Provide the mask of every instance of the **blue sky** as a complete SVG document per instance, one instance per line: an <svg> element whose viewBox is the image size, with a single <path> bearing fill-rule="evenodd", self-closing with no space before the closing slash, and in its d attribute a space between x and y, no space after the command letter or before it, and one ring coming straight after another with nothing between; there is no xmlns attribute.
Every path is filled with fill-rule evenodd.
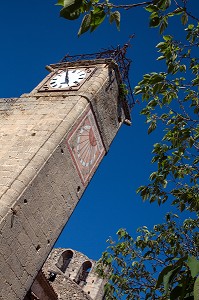
<svg viewBox="0 0 199 300"><path fill-rule="evenodd" d="M130 75L130 79L132 87L141 79L144 73L162 70L161 63L155 60L158 55L153 49L160 40L157 30L148 28L148 13L141 8L136 8L123 13L121 21L121 29L119 33L114 25L110 26L107 21L92 34L88 33L78 38L77 33L81 21L72 22L59 18L59 7L55 6L56 1L38 0L31 2L23 1L2 1L0 5L1 35L1 70L0 74L1 90L1 97L17 97L32 90L47 74L45 65L58 62L65 54L93 53L110 46L122 45L128 41L130 35L135 33L136 37L132 41L132 46L129 50L128 55L133 60ZM94 259L98 259L106 247L106 239L110 236L114 237L116 231L122 226L134 235L136 228L142 225L150 226L162 221L165 212L172 210L168 204L160 207L156 204L143 203L135 191L140 185L145 184L154 168L150 163L152 146L161 137L161 132L156 132L148 136L144 118L138 115L142 104L136 106L132 113L132 127L123 126L114 141L107 156L103 160L79 204L56 244L59 247L68 247L82 252ZM191 0L191 6L196 13L199 8L199 1ZM180 33L180 27L175 22L171 33Z"/></svg>

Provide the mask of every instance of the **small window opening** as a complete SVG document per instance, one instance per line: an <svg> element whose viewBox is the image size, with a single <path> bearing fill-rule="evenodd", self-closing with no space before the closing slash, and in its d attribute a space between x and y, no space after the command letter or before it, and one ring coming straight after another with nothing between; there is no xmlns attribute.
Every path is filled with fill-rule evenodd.
<svg viewBox="0 0 199 300"><path fill-rule="evenodd" d="M57 267L64 273L68 267L73 256L73 252L71 250L67 250L63 252L60 257L57 264Z"/></svg>
<svg viewBox="0 0 199 300"><path fill-rule="evenodd" d="M36 251L39 251L41 247L42 246L38 245L37 244Z"/></svg>
<svg viewBox="0 0 199 300"><path fill-rule="evenodd" d="M89 261L87 261L83 263L80 269L76 282L78 284L82 287L85 285L86 285L87 281L86 281L90 271L92 267L92 263Z"/></svg>

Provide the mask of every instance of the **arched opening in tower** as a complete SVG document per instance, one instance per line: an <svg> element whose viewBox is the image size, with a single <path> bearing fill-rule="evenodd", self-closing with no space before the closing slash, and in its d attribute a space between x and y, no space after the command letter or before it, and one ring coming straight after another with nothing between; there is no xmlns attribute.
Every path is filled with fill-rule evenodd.
<svg viewBox="0 0 199 300"><path fill-rule="evenodd" d="M59 258L58 262L57 263L57 267L64 273L68 267L73 256L73 251L69 250L67 250L63 252Z"/></svg>
<svg viewBox="0 0 199 300"><path fill-rule="evenodd" d="M79 284L82 288L87 282L86 281L90 271L92 267L92 263L89 261L87 261L83 263L81 267L76 281L78 285Z"/></svg>

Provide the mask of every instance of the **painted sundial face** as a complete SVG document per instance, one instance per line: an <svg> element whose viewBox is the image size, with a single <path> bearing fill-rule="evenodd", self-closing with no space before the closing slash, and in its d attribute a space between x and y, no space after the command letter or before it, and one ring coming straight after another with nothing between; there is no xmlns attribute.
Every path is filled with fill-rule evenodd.
<svg viewBox="0 0 199 300"><path fill-rule="evenodd" d="M57 89L58 88L60 89L74 86L78 86L81 82L86 76L86 72L84 70L78 69L72 69L70 70L62 71L51 79L50 82L50 87L53 88Z"/></svg>
<svg viewBox="0 0 199 300"><path fill-rule="evenodd" d="M67 141L68 146L76 167L81 178L84 184L86 183L93 173L96 167L99 163L105 153L105 151L98 129L93 115L91 110L89 110L79 123L73 130L70 135Z"/></svg>
<svg viewBox="0 0 199 300"><path fill-rule="evenodd" d="M92 128L90 125L85 125L80 129L79 134L77 138L77 153L79 160L82 165L88 167L90 164L90 166L94 163L96 155L97 149L97 141Z"/></svg>

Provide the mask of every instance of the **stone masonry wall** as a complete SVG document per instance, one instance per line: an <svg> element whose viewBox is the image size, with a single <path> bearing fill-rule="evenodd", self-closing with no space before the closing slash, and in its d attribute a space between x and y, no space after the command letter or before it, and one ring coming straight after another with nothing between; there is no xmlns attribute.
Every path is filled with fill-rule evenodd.
<svg viewBox="0 0 199 300"><path fill-rule="evenodd" d="M41 121L45 122L44 116L40 115L40 120L36 120L38 115L34 114L34 136L31 129L30 134L23 143L23 138L17 140L13 147L18 150L14 154L12 150L5 152L5 156L11 156L9 160L4 162L2 168L8 177L2 177L7 180L1 190L6 190L2 196L1 200L1 212L9 211L1 220L1 240L0 244L1 256L1 278L0 289L3 299L22 299L32 282L36 272L40 269L47 255L77 203L80 197L77 192L77 187L82 185L78 175L72 163L70 153L64 144L64 156L61 151L62 147L60 141L68 127L68 121L51 134L45 129L52 126L40 124L41 131L36 130L38 125ZM70 117L70 107L68 117L71 122L71 126L74 119L78 119L78 114L74 115ZM38 150L36 154L32 153L36 146ZM85 108L88 105L84 99ZM75 104L71 101L69 107ZM54 124L54 115L51 120ZM60 102L56 100L56 106ZM49 118L48 113L45 118ZM47 136L47 140L44 144L44 142ZM35 138L33 143L31 139ZM54 149L57 143L57 149ZM11 174L7 175L10 170ZM67 110L65 106L65 114ZM22 149L22 153L18 152Z"/></svg>
<svg viewBox="0 0 199 300"><path fill-rule="evenodd" d="M43 267L43 271L46 277L49 278L49 274L52 273L56 274L55 280L51 283L53 288L57 294L59 300L71 300L75 299L80 300L102 300L104 293L104 286L106 282L98 276L95 270L96 265L95 261L90 259L85 255L77 251L70 249L56 248L52 250ZM79 272L84 262L89 262L93 265L89 271L86 281L83 285L78 285L77 280ZM59 266L59 262L61 255L68 251L68 250L72 253L72 257L66 269L62 272Z"/></svg>
<svg viewBox="0 0 199 300"><path fill-rule="evenodd" d="M25 296L24 300L38 299L43 300L58 300L58 296L53 289L47 280L44 274L40 271L37 276L32 286L31 287L31 291Z"/></svg>
<svg viewBox="0 0 199 300"><path fill-rule="evenodd" d="M93 107L96 119L99 124L100 132L104 144L107 149L120 125L115 114L118 108L118 95L116 83L114 83L114 92L101 93L101 88L105 89L109 80L109 73L107 64L97 65L97 70L87 82L76 92L39 92L38 90L42 83L29 94L22 95L20 98L6 106L0 104L0 261L1 265L0 276L0 299L7 300L23 299L30 287L36 275L42 266L53 245L78 202L97 166L93 170L87 182L82 182L66 142L67 137L70 131L90 107ZM101 101L107 105L104 112L104 104L100 106ZM113 130L104 130L110 126Z"/></svg>
<svg viewBox="0 0 199 300"><path fill-rule="evenodd" d="M61 275L57 275L56 279L56 283L52 283L52 286L56 291L59 300L92 300L92 298L87 294L73 281L71 279Z"/></svg>

